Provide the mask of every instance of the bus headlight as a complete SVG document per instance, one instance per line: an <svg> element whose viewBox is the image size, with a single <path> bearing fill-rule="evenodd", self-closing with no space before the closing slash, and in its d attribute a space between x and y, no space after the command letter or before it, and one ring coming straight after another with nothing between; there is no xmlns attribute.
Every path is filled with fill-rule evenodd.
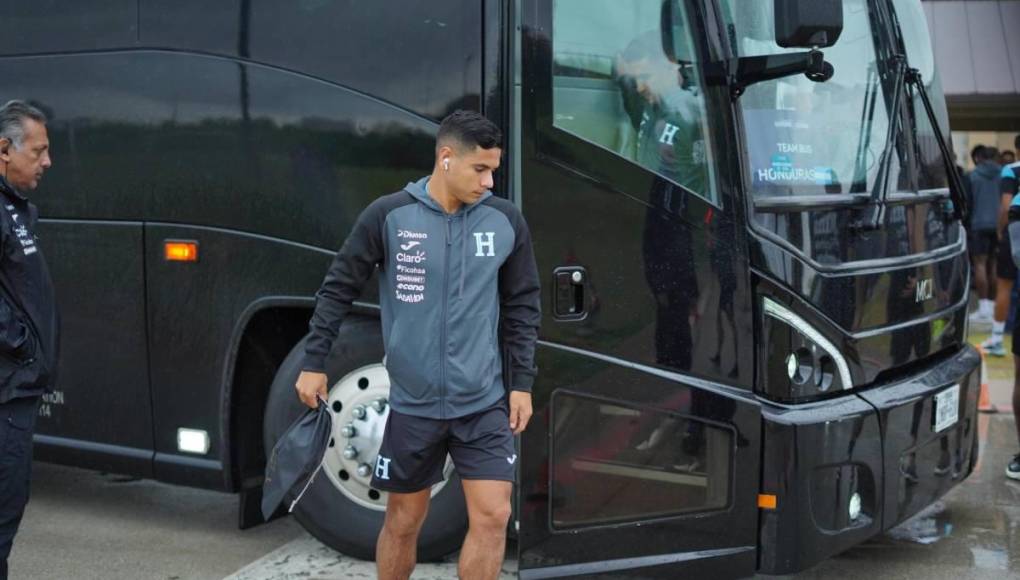
<svg viewBox="0 0 1020 580"><path fill-rule="evenodd" d="M797 400L816 397L852 387L852 380L847 362L837 347L804 319L766 296L763 300L763 358L764 368L762 389L765 395L778 400Z"/></svg>

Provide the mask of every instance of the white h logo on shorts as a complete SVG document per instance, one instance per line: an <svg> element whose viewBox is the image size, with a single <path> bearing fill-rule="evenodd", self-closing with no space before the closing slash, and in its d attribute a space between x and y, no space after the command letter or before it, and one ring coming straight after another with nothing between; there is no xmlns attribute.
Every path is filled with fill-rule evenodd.
<svg viewBox="0 0 1020 580"><path fill-rule="evenodd" d="M488 256L490 257L494 256L494 232L475 232L472 234L476 237L477 250L475 256L478 257ZM482 253L486 247L488 251L487 253ZM487 238L483 242L483 234Z"/></svg>
<svg viewBox="0 0 1020 580"><path fill-rule="evenodd" d="M375 472L376 477L381 480L390 480L389 476L388 469L391 458L386 458L380 455L377 459L376 467Z"/></svg>

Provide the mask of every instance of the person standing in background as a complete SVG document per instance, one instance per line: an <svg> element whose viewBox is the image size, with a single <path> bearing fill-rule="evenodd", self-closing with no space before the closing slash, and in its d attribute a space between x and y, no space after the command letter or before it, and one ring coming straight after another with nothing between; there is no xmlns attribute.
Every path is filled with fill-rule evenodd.
<svg viewBox="0 0 1020 580"><path fill-rule="evenodd" d="M997 226L999 215L1000 178L1001 168L997 162L998 152L994 147L976 146L972 153L976 166L968 176L970 187L971 224L968 233L968 245L970 249L976 289L979 300L978 310L970 315L970 322L989 324L993 323L994 295L990 284L992 267L991 258L998 242Z"/></svg>
<svg viewBox="0 0 1020 580"><path fill-rule="evenodd" d="M989 356L1004 357L1006 353L1003 343L1003 337L1007 320L1009 315L1013 288L1017 275L1017 269L1011 257L1010 238L1007 230L1009 209L1018 191L1018 182L1015 174L1020 171L1020 164L1015 161L1002 167L1000 178L1000 203L998 227L999 236L996 260L996 293L991 336L980 344L982 348ZM1013 146L1020 148L1020 135L1016 135ZM1006 153L1013 153L1008 151L999 156L1001 160L1007 158Z"/></svg>
<svg viewBox="0 0 1020 580"><path fill-rule="evenodd" d="M999 164L1005 166L1010 165L1016 163L1016 157L1014 151L1010 150L1005 150L1000 153ZM1013 147L1018 147L1015 143Z"/></svg>

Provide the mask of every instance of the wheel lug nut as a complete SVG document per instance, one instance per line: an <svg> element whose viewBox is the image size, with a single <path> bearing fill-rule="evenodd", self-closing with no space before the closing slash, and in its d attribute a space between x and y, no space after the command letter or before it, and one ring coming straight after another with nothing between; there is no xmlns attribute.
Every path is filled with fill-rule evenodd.
<svg viewBox="0 0 1020 580"><path fill-rule="evenodd" d="M367 464L361 463L357 469L357 474L362 477L368 477L371 473L371 467Z"/></svg>
<svg viewBox="0 0 1020 580"><path fill-rule="evenodd" d="M356 458L359 453L357 449L353 445L349 445L344 448L343 455L345 459L352 460Z"/></svg>
<svg viewBox="0 0 1020 580"><path fill-rule="evenodd" d="M357 436L357 428L351 423L341 428L341 435L345 438L349 439Z"/></svg>
<svg viewBox="0 0 1020 580"><path fill-rule="evenodd" d="M357 419L361 420L365 419L367 412L365 405L357 405L352 411L352 415Z"/></svg>
<svg viewBox="0 0 1020 580"><path fill-rule="evenodd" d="M372 402L371 406L373 410L380 414L384 411L387 405L387 400L383 397Z"/></svg>

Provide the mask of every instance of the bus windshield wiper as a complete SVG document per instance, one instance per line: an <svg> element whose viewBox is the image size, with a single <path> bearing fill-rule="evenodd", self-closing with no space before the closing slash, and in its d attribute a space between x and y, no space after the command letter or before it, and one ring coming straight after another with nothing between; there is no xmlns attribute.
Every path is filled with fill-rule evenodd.
<svg viewBox="0 0 1020 580"><path fill-rule="evenodd" d="M869 202L873 207L871 215L868 219L862 219L855 224L856 229L863 230L875 230L884 222L886 206L890 168L895 144L898 133L903 91L907 78L906 58L902 55L894 55L895 65L895 81L892 104L889 113L889 124L872 194Z"/></svg>
<svg viewBox="0 0 1020 580"><path fill-rule="evenodd" d="M962 222L966 222L968 212L963 192L964 188L962 179L947 144L938 119L935 113L921 75L918 69L908 68L906 72L906 81L912 84L917 90L942 155L949 183L950 195L954 208L953 219L958 219Z"/></svg>
<svg viewBox="0 0 1020 580"><path fill-rule="evenodd" d="M867 157L870 150L870 143L874 118L879 91L880 79L873 62L868 69L866 85L867 89L861 113L861 121L858 133L858 143L855 155L854 176L851 185L851 192L855 194L859 183L861 192L867 190Z"/></svg>

